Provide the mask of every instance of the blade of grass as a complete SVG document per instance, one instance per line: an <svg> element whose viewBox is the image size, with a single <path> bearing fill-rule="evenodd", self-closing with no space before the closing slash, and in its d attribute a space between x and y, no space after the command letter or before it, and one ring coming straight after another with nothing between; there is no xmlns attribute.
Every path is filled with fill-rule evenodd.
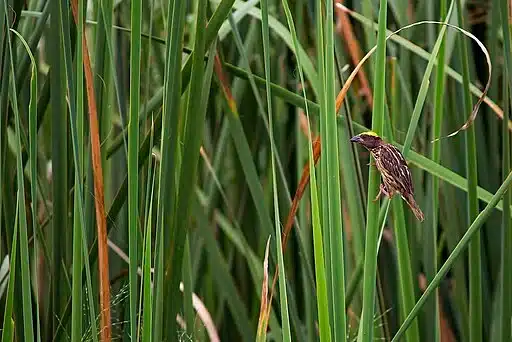
<svg viewBox="0 0 512 342"><path fill-rule="evenodd" d="M30 272L30 262L28 240L28 231L27 212L25 196L24 175L24 171L22 159L21 126L21 120L18 105L18 96L15 81L15 74L13 60L14 59L10 31L7 35L7 42L10 65L10 69L11 89L9 96L11 100L11 107L14 113L16 142L16 169L17 189L20 195L18 198L19 215L20 237L20 256L22 289L23 321L23 335L26 341L34 341L33 321L32 312L32 292ZM4 1L4 9L7 14L7 5Z"/></svg>
<svg viewBox="0 0 512 342"><path fill-rule="evenodd" d="M359 342L373 340L373 329L375 301L375 287L377 267L378 242L379 232L378 212L379 208L378 203L371 201L378 190L380 179L380 175L375 167L370 167L368 191L367 212L365 250L363 280L363 304L357 340ZM372 113L372 129L378 134L382 134L384 130L385 80L386 33L387 15L387 0L380 0L379 13L377 43L377 54L375 59L374 78L374 101Z"/></svg>
<svg viewBox="0 0 512 342"><path fill-rule="evenodd" d="M256 342L265 342L267 333L268 322L270 310L270 302L268 302L268 253L270 242L270 238L269 236L267 243L265 251L265 255L263 265L263 278L261 294L261 298L260 313L258 322L258 326L256 338Z"/></svg>
<svg viewBox="0 0 512 342"><path fill-rule="evenodd" d="M503 48L498 33L501 29L501 21L500 0L492 0L491 3L492 4L489 15L490 21L488 32L488 39L486 43L487 44L493 65L496 65L501 52ZM489 135L489 151L497 151L501 143L499 133L501 130L501 125L499 122L495 122L490 126ZM499 94L501 94L501 87L502 83L498 82L500 74L500 72L496 72L492 75L493 79L489 93L489 98L499 98ZM497 156L490 157L492 167L496 168L500 167L501 159ZM502 180L491 178L489 183L495 183Z"/></svg>
<svg viewBox="0 0 512 342"><path fill-rule="evenodd" d="M391 341L399 341L402 336L411 323L415 318L423 306L426 300L440 284L441 281L451 268L456 260L469 245L469 243L477 231L478 231L488 218L494 208L510 187L512 183L512 172L511 172L494 195L484 210L480 212L457 245L426 289L409 314Z"/></svg>
<svg viewBox="0 0 512 342"><path fill-rule="evenodd" d="M137 295L138 291L137 284L137 272L139 248L138 243L139 215L139 172L138 168L139 158L139 124L138 115L140 110L141 46L142 6L142 0L131 1L131 19L130 52L130 113L128 127L129 132L128 137L128 181L129 185L128 194L128 204L129 222L128 226L129 252L130 263L129 268L129 281L130 335L133 341L137 336Z"/></svg>
<svg viewBox="0 0 512 342"><path fill-rule="evenodd" d="M431 198L431 211L429 216L427 213L427 223L430 222L430 228L426 229L425 233L425 247L423 252L425 269L425 275L427 282L431 281L437 272L438 268L437 262L438 238L437 234L439 221L439 198L438 194L440 190L439 179L435 177L430 177L430 195L427 197ZM446 40L444 36L438 52L437 63L434 105L434 113L432 121L432 125L431 142L437 137L441 135L441 130L443 114L443 103L445 87L445 54ZM426 303L425 313L427 322L432 322L430 329L424 329L428 340L435 342L439 341L440 337L439 317L438 292L437 290L433 297ZM441 142L437 141L432 144L431 151L431 157L433 161L439 164L441 159ZM447 20L446 0L442 0L440 6L440 12L441 20Z"/></svg>
<svg viewBox="0 0 512 342"><path fill-rule="evenodd" d="M168 309L164 310L163 302L165 289L164 284L164 259L167 267L170 260L164 257L165 251L171 251L171 227L173 223L172 213L174 213L176 202L176 181L175 168L177 168L177 159L176 154L178 130L178 121L181 113L180 108L181 84L181 52L185 15L185 4L181 1L170 1L168 5L166 56L166 69L164 75L164 82L161 145L161 164L159 178L157 230L158 241L156 249L155 292L154 331L154 340L158 341L168 338L165 332L175 333L178 329L175 322L176 314L172 316ZM171 329L164 328L164 321L173 325Z"/></svg>
<svg viewBox="0 0 512 342"><path fill-rule="evenodd" d="M30 190L32 202L31 215L32 213L32 231L36 234L39 230L37 216L37 132L37 78L37 65L29 46L19 32L12 30L12 31L21 41L31 63L30 93L29 110L29 118L30 158L30 168L31 190ZM36 301L36 312L39 312L38 287L37 281L38 277L38 266L36 262L35 269L35 276L33 280L34 284L34 289ZM36 337L39 342L41 340L40 321L39 316L36 316ZM35 254L38 255L37 243L36 245Z"/></svg>
<svg viewBox="0 0 512 342"><path fill-rule="evenodd" d="M153 207L154 189L155 187L156 171L152 172L151 163L148 174L151 175L151 190L149 200L145 203L149 203L146 228L144 239L144 251L142 265L143 274L142 275L143 282L142 286L143 300L145 307L144 311L139 314L143 318L142 329L142 336L141 341L146 342L152 341L152 327L153 319L152 315L153 311L153 295L151 269L151 250L152 246L151 233L153 215L151 215ZM148 185L149 187L149 180Z"/></svg>
<svg viewBox="0 0 512 342"><path fill-rule="evenodd" d="M272 95L269 83L271 79L270 70L270 54L269 21L268 4L267 0L262 0L261 4L262 12L262 28L264 59L264 64L266 83L266 92L269 130L271 153L271 165L274 213L274 221L276 241L278 266L281 271L279 279L279 289L281 309L282 331L283 341L291 341L291 336L286 288L286 273L284 267L284 262L281 236L279 208L277 189L277 183L275 167L275 152L276 148L274 143L273 132Z"/></svg>
<svg viewBox="0 0 512 342"><path fill-rule="evenodd" d="M416 280L413 274L413 260L410 253L409 240L402 199L397 197L391 200L391 204L393 212L393 222L396 244L396 248L398 268L399 301L400 307L400 319L404 320L408 312L413 308L415 297L414 285ZM395 79L396 81L396 60L392 60L390 76L392 87L391 91L392 103L395 104L398 100ZM419 326L417 322L413 322L411 328L407 331L406 340L410 342L415 341L420 341ZM385 128L387 132L391 142L395 141L392 128L390 115L387 113L385 124ZM391 109L394 110L393 106Z"/></svg>
<svg viewBox="0 0 512 342"><path fill-rule="evenodd" d="M480 233L478 230L469 245L469 311L470 320L469 331L469 339L473 342L481 341L483 336L482 315L482 271L481 240ZM478 215L479 209L478 199L476 194L478 181L477 168L476 143L475 130L473 125L466 130L465 139L466 150L465 157L466 170L468 182L467 207L468 211L467 222L473 222ZM467 113L472 106L472 101L469 90L469 66L467 48L465 39L459 38L459 51L460 61L462 65L463 83L463 112ZM458 25L463 29L464 25L462 15L463 8L461 4L461 0L457 0Z"/></svg>
<svg viewBox="0 0 512 342"><path fill-rule="evenodd" d="M326 281L325 265L323 241L322 234L322 230L320 222L320 210L319 206L316 179L316 171L311 172L310 189L312 208L313 241L314 247L314 255L317 286L317 305L319 320L319 327L320 341L325 342L331 341L331 332L328 307L328 294L327 289L328 285ZM309 162L310 170L315 170L312 156L313 153L310 141L309 144Z"/></svg>
<svg viewBox="0 0 512 342"><path fill-rule="evenodd" d="M12 313L13 313L14 295L14 290L16 274L16 266L17 250L18 228L18 210L19 208L17 204L16 211L15 220L10 258L9 275L9 279L6 297L4 312L4 316L2 334L2 342L10 342L14 341L14 325ZM19 203L19 191L17 191L17 199L16 203Z"/></svg>
<svg viewBox="0 0 512 342"><path fill-rule="evenodd" d="M507 271L506 267L512 260L512 241L510 209L511 193L506 193L503 198L504 208L502 218L501 264L501 280L500 278L501 295L499 300L501 303L500 307L501 311L498 316L498 320L501 327L500 331L501 337L501 341L509 341L511 338L511 323L509 318L512 314L512 301L510 296L510 292L512 287L512 273ZM502 130L502 149L503 153L502 170L504 176L510 169L510 137L506 121L503 121ZM506 74L511 66L506 61L505 74L507 80L503 82L504 96L504 105L505 113L509 113L510 103L509 85L507 81L510 81L510 76ZM508 43L505 42L505 51L510 52L510 34L504 34L508 39ZM502 8L506 12L503 14L508 14L508 9ZM508 16L503 15L506 19Z"/></svg>
<svg viewBox="0 0 512 342"><path fill-rule="evenodd" d="M333 301L332 280L331 241L328 230L330 226L328 190L328 186L322 186L322 184L327 184L328 179L327 174L327 160L325 159L313 159L318 163L320 175L319 180L319 207L321 211L320 223L323 228L322 233L324 252L326 273L328 306L329 318L329 322L333 322ZM319 102L320 116L319 124L320 128L319 145L319 154L328 146L327 137L327 121L322 119L322 117L326 111L325 71L324 30L324 17L325 5L323 1L317 1L315 7L316 48L317 56L318 82L318 92L317 101ZM332 340L334 338L332 329L329 333ZM330 328L334 327L330 324Z"/></svg>
<svg viewBox="0 0 512 342"><path fill-rule="evenodd" d="M79 206L83 201L77 197L83 195L83 185L79 177L75 177L74 187L80 190L74 191L73 234L72 284L71 340L77 340L81 339L83 335L82 326L83 315L82 288L82 274L83 262L82 237L84 226L81 225L80 209ZM83 61L83 48L82 44L77 44L76 59L76 125L77 149L78 147L77 155L81 156L80 164L74 166L80 168L78 174L83 176L84 172L83 162L84 158L84 133L85 129L84 124L84 91L83 86L84 82ZM77 37L81 37L84 30L84 5L83 1L78 1Z"/></svg>
<svg viewBox="0 0 512 342"><path fill-rule="evenodd" d="M502 232L501 269L501 309L499 321L501 325L501 341L509 341L511 338L511 322L509 318L512 314L512 302L511 298L512 278L512 273L506 270L506 266L512 262L512 251L511 214L510 204L512 200L510 193L505 193L503 200ZM512 40L510 32L510 21L509 2L501 0L499 4L500 19L503 32L503 37L505 62L503 87L504 89L504 111L505 115L502 127L502 171L504 176L510 169L510 136L505 119L508 119L511 102L512 76L512 51L511 44Z"/></svg>
<svg viewBox="0 0 512 342"><path fill-rule="evenodd" d="M324 46L325 42L324 37L324 27L325 5L323 1L317 1L314 8L315 13L316 43L318 78L318 86L319 92L317 99L319 106L319 119L324 114L326 109L325 78L325 53ZM314 159L319 168L319 186L318 190L320 195L319 202L321 213L321 226L325 228L329 226L329 221L327 201L327 186L321 186L322 182L327 182L327 167L326 160ZM323 237L328 287L329 313L331 322L333 318L332 313L332 302L330 287L332 282L331 279L332 274L331 269L330 254L330 240L327 231L323 230ZM318 155L321 155L322 149L327 147L326 120L319 120L319 136L317 136L318 143ZM316 153L315 146L317 148L316 141L313 141L313 152Z"/></svg>
<svg viewBox="0 0 512 342"><path fill-rule="evenodd" d="M394 224L396 242L397 256L399 267L400 280L398 285L400 288L400 300L403 305L400 312L400 319L397 323L399 324L405 320L408 312L412 309L417 298L416 294L418 290L419 259L415 252L418 250L413 246L409 246L408 241L416 241L417 236L413 229L415 225L406 221L406 213L413 217L408 209L404 209L404 203L397 198L393 204L392 202L394 214L396 218ZM418 322L412 322L410 329L406 332L407 341L420 341L421 333L420 335L422 325ZM388 341L391 337L391 332L388 338ZM419 223L414 223L419 226Z"/></svg>
<svg viewBox="0 0 512 342"><path fill-rule="evenodd" d="M79 130L78 129L79 123L75 122L77 121L78 114L75 107L75 102L71 101L72 112L70 116L71 132L71 138L73 150L73 157L75 168L75 183L79 183L83 180L81 173L83 170L82 163L78 161L80 160L79 140L83 141L83 133L79 138L78 134ZM97 342L98 338L97 328L95 322L96 318L94 301L93 300L93 290L90 271L89 261L86 257L84 266L86 277L86 290L88 302L89 316L92 334L92 340ZM75 189L77 193L75 198L78 202L76 206L78 210L79 224L82 228L86 226L86 221L84 213L83 196L82 187L80 186ZM82 252L85 256L87 252L87 241L85 231L84 229L79 229L82 243ZM80 92L80 96L83 96L83 81L78 89ZM60 331L63 331L61 323L54 335L58 335ZM72 7L74 7L76 18L78 15L76 5L76 3L72 3ZM73 71L65 69L66 73L70 73ZM78 79L83 80L82 76L78 77ZM84 51L84 46L82 46L81 51ZM69 63L64 63L67 68ZM68 303L65 308L69 307ZM69 87L73 87L72 83ZM79 101L78 97L75 101Z"/></svg>
<svg viewBox="0 0 512 342"><path fill-rule="evenodd" d="M66 236L68 205L68 165L67 158L68 154L67 131L67 112L65 95L66 91L66 76L64 54L62 20L62 3L58 1L49 3L52 18L50 25L48 39L49 62L52 73L50 80L50 107L53 114L52 119L51 137L52 141L52 213L53 217L59 219L53 219L49 246L52 253L51 296L51 306L48 312L57 313L51 317L52 324L50 335L59 329L63 301L66 297L65 286L65 279L62 273L63 250L61 239Z"/></svg>
<svg viewBox="0 0 512 342"><path fill-rule="evenodd" d="M98 117L94 90L93 85L93 76L85 32L84 31L82 37L78 37L81 41L84 57L85 79L87 94L87 101L89 112L90 138L93 171L95 207L98 241L98 252L99 256L98 260L100 289L100 333L102 341L111 341L111 328L110 289L107 238L107 232L104 197L104 187L101 158ZM78 21L77 4L77 0L71 2L74 17L76 23Z"/></svg>
<svg viewBox="0 0 512 342"><path fill-rule="evenodd" d="M334 341L341 341L346 339L345 292L345 282L344 237L342 213L339 155L338 140L338 128L336 124L336 116L332 114L336 112L335 75L334 36L334 4L332 0L327 0L326 5L326 13L325 24L326 30L325 41L325 96L326 104L325 111L321 117L326 123L326 141L327 186L328 202L323 204L328 207L329 217L329 224L326 228L330 239L330 255L332 277L331 290L333 314Z"/></svg>
<svg viewBox="0 0 512 342"><path fill-rule="evenodd" d="M186 235L185 241L183 257L182 275L183 281L183 310L185 314L186 331L189 336L194 336L194 313L192 301L193 286L190 249L189 234Z"/></svg>
<svg viewBox="0 0 512 342"><path fill-rule="evenodd" d="M7 139L8 116L4 115L0 120L0 181L3 185L6 180L6 171L7 165L6 161ZM0 232L5 232L3 236L7 236L7 239L12 241L12 235L10 240L9 236L14 228L12 225L8 226L7 224L12 217L12 213L10 211L10 205L4 206L4 193L0 192L0 217L5 211L5 214L11 214L6 218L5 223L0 218ZM2 78L2 82L0 82L0 108L7 108L8 104L8 96L9 80L6 78ZM0 32L6 32L5 28L9 22L5 20L4 6L0 6ZM3 55L0 55L0 69L4 75L5 74L8 66L4 61ZM3 248L4 246L3 241L0 237L0 255L4 254ZM4 35L0 34L0 42L1 46L4 46ZM1 188L4 190L5 186ZM5 231L4 229L4 223L5 225Z"/></svg>
<svg viewBox="0 0 512 342"><path fill-rule="evenodd" d="M73 263L71 293L71 340L78 340L82 338L82 322L83 318L82 309L82 271L83 263L82 236L84 227L80 223L80 210L84 210L78 207L82 200L77 197L83 195L83 187L79 177L75 177L75 189L81 188L74 193L75 198L74 202L73 217ZM78 151L77 155L82 156L80 165L74 165L80 168L77 174L84 175L83 161L84 151L84 88L83 49L82 44L77 44L76 49L76 126L78 142ZM78 1L77 37L81 37L84 31L84 1Z"/></svg>
<svg viewBox="0 0 512 342"><path fill-rule="evenodd" d="M510 53L512 49L511 46L511 39L512 41L510 30L511 30L510 17L509 6L508 8L509 3L507 1L501 0L499 4L500 5L499 9L502 26L503 33L504 55L505 61L506 71L509 77L507 78L508 82L509 90L512 90L512 77L509 75L512 74L512 57ZM508 92L509 96L512 95Z"/></svg>
<svg viewBox="0 0 512 342"><path fill-rule="evenodd" d="M37 5L43 10L40 12L35 12L39 14L35 27L29 26L27 25L31 34L30 38L28 40L28 45L31 51L35 51L43 33L44 28L46 27L46 23L50 13L50 7L48 2L41 2ZM20 56L20 61L16 69L16 76L18 87L20 87L23 83L29 71L31 61L29 56L23 54L23 57ZM28 20L26 24L30 23Z"/></svg>
<svg viewBox="0 0 512 342"><path fill-rule="evenodd" d="M142 333L142 341L151 341L151 334L153 306L153 287L151 275L152 267L151 250L147 251L148 245L150 249L152 244L151 235L153 216L153 207L155 191L155 186L157 170L155 159L151 158L148 165L146 182L145 207L144 217L146 221L143 235L142 258L142 266L136 270L142 272L141 276L142 280L139 295L141 299L138 306L139 311L138 315L139 337ZM150 129L150 144L153 145L154 131L154 122L152 119ZM146 310L142 311L144 307Z"/></svg>

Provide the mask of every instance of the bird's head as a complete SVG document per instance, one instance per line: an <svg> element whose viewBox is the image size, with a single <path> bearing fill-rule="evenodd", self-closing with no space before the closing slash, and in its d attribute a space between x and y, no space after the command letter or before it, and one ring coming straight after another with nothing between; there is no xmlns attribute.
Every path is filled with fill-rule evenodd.
<svg viewBox="0 0 512 342"><path fill-rule="evenodd" d="M382 140L376 133L371 131L367 131L355 136L350 139L351 142L354 142L360 144L366 148L370 150L379 146L382 144Z"/></svg>

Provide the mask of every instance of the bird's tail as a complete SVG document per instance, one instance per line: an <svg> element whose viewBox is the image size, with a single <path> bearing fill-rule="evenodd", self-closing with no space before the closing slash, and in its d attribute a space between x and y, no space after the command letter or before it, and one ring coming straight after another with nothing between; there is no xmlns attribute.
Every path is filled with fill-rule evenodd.
<svg viewBox="0 0 512 342"><path fill-rule="evenodd" d="M417 203L412 195L408 195L406 199L406 201L413 212L415 216L420 222L424 220L424 215Z"/></svg>

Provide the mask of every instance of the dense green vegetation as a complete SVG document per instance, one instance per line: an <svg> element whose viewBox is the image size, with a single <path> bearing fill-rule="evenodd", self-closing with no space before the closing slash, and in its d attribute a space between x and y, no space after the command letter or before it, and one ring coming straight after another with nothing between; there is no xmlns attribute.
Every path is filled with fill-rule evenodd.
<svg viewBox="0 0 512 342"><path fill-rule="evenodd" d="M0 0L0 341L323 341L512 341L512 264L510 136L510 104L512 83L511 16L507 0L323 0L209 0L68 0ZM412 172L416 199L426 216L420 223L400 196L373 201L382 180L368 152L350 141L351 136L371 129L401 150Z"/></svg>

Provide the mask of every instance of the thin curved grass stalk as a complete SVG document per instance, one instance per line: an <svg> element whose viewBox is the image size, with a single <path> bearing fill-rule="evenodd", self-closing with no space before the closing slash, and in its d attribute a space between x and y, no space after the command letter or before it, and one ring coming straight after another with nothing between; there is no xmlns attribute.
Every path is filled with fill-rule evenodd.
<svg viewBox="0 0 512 342"><path fill-rule="evenodd" d="M422 48L412 43L403 37L394 35L392 31L388 30L388 34L390 35L390 39L423 59L428 61L430 58L430 54ZM483 103L484 101L501 120L504 120L503 109L495 102L480 90L475 84L471 83L470 88L471 93L477 97L484 96ZM343 10L347 12L350 16L366 26L374 26L376 24L358 13L343 6ZM462 75L450 67L449 65L445 64L445 73L460 84L463 84ZM512 130L512 121L509 120L508 124L509 130Z"/></svg>
<svg viewBox="0 0 512 342"><path fill-rule="evenodd" d="M479 107L484 100L490 87L492 71L492 65L489 53L481 41L471 33L457 26L443 22L435 21L421 21L405 26L393 32L386 37L386 41L404 30L426 24L433 24L445 26L456 30L462 33L476 42L481 50L485 55L488 67L488 78L486 85L466 122L457 130L443 137L436 138L432 142L438 141L438 140L454 136L460 132L467 129L474 121L478 112ZM338 95L336 107L339 109L338 102L342 103L354 78L356 77L358 71L374 52L378 48L375 45L363 58L360 63L356 66ZM341 4L338 3L337 6L350 13L351 11Z"/></svg>

